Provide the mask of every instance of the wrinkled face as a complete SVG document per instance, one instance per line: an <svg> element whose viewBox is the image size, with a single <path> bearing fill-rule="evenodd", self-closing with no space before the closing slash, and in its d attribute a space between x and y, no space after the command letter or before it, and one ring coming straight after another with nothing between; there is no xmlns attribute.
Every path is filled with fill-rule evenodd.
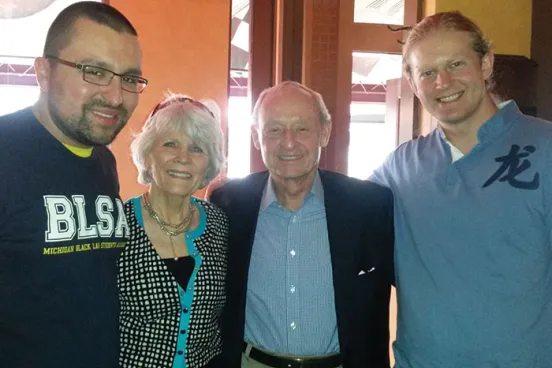
<svg viewBox="0 0 552 368"><path fill-rule="evenodd" d="M289 87L284 87L273 92L266 97L259 112L259 120L253 130L253 140L256 148L261 150L264 163L273 178L283 180L298 179L314 172L318 165L321 148L326 147L328 143L331 131L331 122L322 125L320 121L319 112L314 100L308 93L297 88Z"/></svg>
<svg viewBox="0 0 552 368"><path fill-rule="evenodd" d="M471 36L468 32L456 31L435 31L426 38L413 45L408 56L411 68L410 85L427 111L441 122L449 124L459 124L470 120L480 114L485 107L483 101L487 93L484 81L492 75L493 59L492 53L481 58L473 49Z"/></svg>
<svg viewBox="0 0 552 368"><path fill-rule="evenodd" d="M200 188L204 180L209 161L207 154L197 145L192 142L186 134L166 132L160 134L156 139L152 147L151 153L146 160L146 167L150 170L153 180L152 185L162 192L172 195L186 196L190 196Z"/></svg>
<svg viewBox="0 0 552 368"><path fill-rule="evenodd" d="M139 94L128 92L121 89L121 79L116 75L108 86L100 86L83 81L83 72L73 67L61 64L52 59L43 59L44 66L39 69L44 70L39 77L39 81L47 101L48 112L54 124L71 143L77 146L85 146L106 145L112 142L125 125L138 104ZM101 67L119 74L129 74L141 76L141 52L137 36L121 33L84 18L75 21L70 44L61 51L57 57L75 63Z"/></svg>

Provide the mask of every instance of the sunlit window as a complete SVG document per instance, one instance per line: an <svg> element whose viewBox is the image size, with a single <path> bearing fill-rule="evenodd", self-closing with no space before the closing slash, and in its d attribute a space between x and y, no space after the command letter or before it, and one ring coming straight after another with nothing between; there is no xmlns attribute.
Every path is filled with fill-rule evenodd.
<svg viewBox="0 0 552 368"><path fill-rule="evenodd" d="M393 119L386 119L386 115L393 112L387 110L388 99L398 99L398 95L389 94L387 87L389 81L401 78L402 70L402 57L399 55L353 52L352 79L353 84L350 111L351 118L349 130L350 138L348 157L348 175L362 179L368 178L383 162L396 145L397 126ZM355 6L362 2L356 1ZM390 6L391 1L385 3ZM370 6L376 6L372 2Z"/></svg>
<svg viewBox="0 0 552 368"><path fill-rule="evenodd" d="M250 0L232 0L231 38L230 47L230 94L228 106L228 158L227 177L233 179L247 176L250 172L251 148L251 110L250 97L248 93L249 43Z"/></svg>
<svg viewBox="0 0 552 368"><path fill-rule="evenodd" d="M38 98L39 92L39 88L35 86L22 86L4 85L0 85L0 116L14 112L34 104Z"/></svg>
<svg viewBox="0 0 552 368"><path fill-rule="evenodd" d="M405 0L354 0L354 22L357 23L393 24L400 25L404 25Z"/></svg>
<svg viewBox="0 0 552 368"><path fill-rule="evenodd" d="M385 103L373 103L353 102L350 109L351 115L351 120L349 129L350 139L348 157L348 175L354 177L361 179L366 179L381 165L389 153L395 148L396 140L396 129L385 123L385 118L386 108Z"/></svg>
<svg viewBox="0 0 552 368"><path fill-rule="evenodd" d="M78 0L4 0L0 2L0 36L0 55L14 57L36 57L42 53L43 48L48 28L56 17L63 9L72 4L78 2Z"/></svg>
<svg viewBox="0 0 552 368"><path fill-rule="evenodd" d="M230 96L228 107L228 167L227 176L230 178L240 178L249 175L250 171L250 164L251 142L250 138L251 116L250 99L246 96Z"/></svg>
<svg viewBox="0 0 552 368"><path fill-rule="evenodd" d="M48 29L55 18L63 9L80 0L0 0L0 116L34 104L38 98L39 92L33 67L34 58L41 55Z"/></svg>

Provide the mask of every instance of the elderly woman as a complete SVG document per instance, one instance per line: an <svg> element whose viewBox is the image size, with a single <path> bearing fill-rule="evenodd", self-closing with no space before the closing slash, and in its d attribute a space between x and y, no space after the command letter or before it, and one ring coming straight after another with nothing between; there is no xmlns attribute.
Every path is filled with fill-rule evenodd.
<svg viewBox="0 0 552 368"><path fill-rule="evenodd" d="M202 103L181 95L172 95L154 108L140 133L131 144L132 156L139 173L138 182L149 186L148 192L129 200L125 206L131 237L118 262L119 271L118 280L121 304L120 328L121 332L121 349L120 362L122 367L175 367L198 368L220 366L221 343L219 319L225 300L224 285L226 266L226 251L228 224L225 214L217 207L191 195L217 176L223 163L223 146L221 129L212 112Z"/></svg>

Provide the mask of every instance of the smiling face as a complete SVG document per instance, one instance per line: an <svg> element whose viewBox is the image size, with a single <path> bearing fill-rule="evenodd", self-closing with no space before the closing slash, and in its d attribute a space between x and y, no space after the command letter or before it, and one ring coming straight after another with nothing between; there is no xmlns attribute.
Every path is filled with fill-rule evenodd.
<svg viewBox="0 0 552 368"><path fill-rule="evenodd" d="M37 74L47 109L50 128L56 128L60 133L61 140L76 146L85 146L106 145L111 143L127 122L138 103L139 95L121 89L121 79L116 75L108 86L101 86L84 81L82 71L74 67L62 64L53 59L39 58L36 63ZM83 17L76 21L73 27L74 33L68 46L62 49L57 56L61 59L80 64L91 65L106 68L116 73L141 75L141 52L137 36L119 32Z"/></svg>
<svg viewBox="0 0 552 368"><path fill-rule="evenodd" d="M486 121L494 112L491 103L484 103L490 99L484 82L492 75L493 57L490 53L481 58L473 49L473 41L469 32L437 30L413 45L407 56L411 70L409 82L414 92L418 97L426 110L441 122L447 124L459 124L472 121Z"/></svg>
<svg viewBox="0 0 552 368"><path fill-rule="evenodd" d="M157 136L154 142L150 153L146 160L146 167L151 172L152 180L151 186L166 194L186 197L190 196L199 189L205 177L205 173L209 163L208 157L202 148L192 142L187 135L182 133L164 132Z"/></svg>
<svg viewBox="0 0 552 368"><path fill-rule="evenodd" d="M260 109L258 125L253 129L253 140L256 148L261 150L264 163L274 180L282 180L299 179L315 173L319 161L321 149L328 144L331 131L331 121L321 125L320 118L320 112L312 96L300 89L292 86L287 86L270 93L265 99Z"/></svg>

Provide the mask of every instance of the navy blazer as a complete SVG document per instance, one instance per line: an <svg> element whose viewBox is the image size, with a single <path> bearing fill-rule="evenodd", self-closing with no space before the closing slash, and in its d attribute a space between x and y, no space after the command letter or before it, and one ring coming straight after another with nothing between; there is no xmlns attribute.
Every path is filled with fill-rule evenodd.
<svg viewBox="0 0 552 368"><path fill-rule="evenodd" d="M372 182L354 179L337 173L319 170L323 189L333 273L333 280L339 342L344 368L389 368L389 313L390 291L394 273L393 262L393 198L390 190ZM230 224L227 279L227 303L222 316L223 358L225 368L240 368L243 348L247 283L251 255L262 194L270 174L266 172L252 174L243 179L232 180L212 193L211 201L223 209L228 216Z"/></svg>

